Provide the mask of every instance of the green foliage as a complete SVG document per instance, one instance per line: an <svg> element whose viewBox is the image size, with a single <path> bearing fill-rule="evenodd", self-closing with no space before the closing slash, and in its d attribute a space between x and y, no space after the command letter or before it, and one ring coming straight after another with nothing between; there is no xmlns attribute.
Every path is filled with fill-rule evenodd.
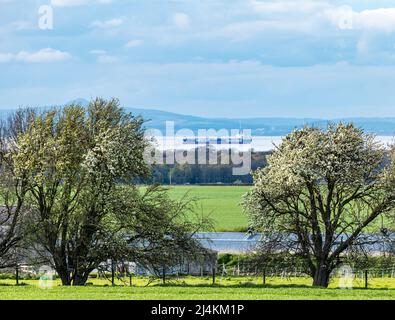
<svg viewBox="0 0 395 320"><path fill-rule="evenodd" d="M392 213L395 206L395 165L393 161L386 162L384 146L377 143L372 135L365 134L362 130L351 124L329 125L326 130L310 127L296 130L284 138L281 144L268 159L268 166L254 172L254 189L245 197L245 207L253 227L273 236L272 240L276 242L279 235L286 235L279 243L285 252L291 252L301 255L308 265L317 285L327 287L330 272L338 265L340 255L358 242L360 236L378 216ZM339 234L345 238L339 243Z"/></svg>
<svg viewBox="0 0 395 320"><path fill-rule="evenodd" d="M235 258L234 260L235 255L227 253L223 254L219 254L218 259L218 265L220 266L224 265L227 266L231 266L235 264Z"/></svg>
<svg viewBox="0 0 395 320"><path fill-rule="evenodd" d="M123 200L115 202L112 211L114 220L119 228L117 246L112 246L111 252L117 252L116 259L124 261L136 261L149 269L158 276L162 276L163 269L173 266L185 259L197 259L207 253L193 237L196 232L203 229L210 230L212 221L195 210L195 202L185 198L178 200L172 200L169 196L166 188L158 186L151 186L142 190L127 188L120 188L118 198ZM126 242L122 246L121 241Z"/></svg>
<svg viewBox="0 0 395 320"><path fill-rule="evenodd" d="M141 192L134 186L135 181L149 177L150 169L144 160L144 152L149 142L144 138L143 119L124 112L117 99L105 100L97 98L86 108L76 105L70 105L60 109L52 109L33 116L23 132L18 132L15 138L16 149L5 149L12 164L12 171L17 179L26 181L26 195L24 199L30 210L26 220L27 236L23 240L34 262L53 266L64 285L84 285L93 269L113 268L117 262L133 261L157 270L176 263L182 258L205 253L192 235L203 227L209 228L210 221L201 215L188 220L194 212L193 203L186 199L172 200L165 189L153 185ZM105 265L111 259L110 266Z"/></svg>
<svg viewBox="0 0 395 320"><path fill-rule="evenodd" d="M124 112L115 98L108 101L99 98L92 101L86 109L78 105L70 105L60 109L53 109L34 116L23 131L16 135L16 149L7 149L16 179L27 181L26 202L32 210L27 219L28 235L24 241L29 250L35 249L34 257L43 263L53 266L65 285L81 285L85 283L90 273L103 262L112 259L138 258L143 261L165 257L174 243L178 244L178 248L173 248L175 253L181 254L183 245L184 251L194 253L197 249L196 243L186 237L199 228L195 222L190 222L184 219L184 211L191 212L185 201L171 201L164 190L154 187L148 188L144 194L140 194L132 183L138 178L146 178L149 174L149 169L144 160L144 152L148 142L144 137L143 120ZM151 247L145 248L144 243L149 243Z"/></svg>
<svg viewBox="0 0 395 320"><path fill-rule="evenodd" d="M17 177L26 177L28 181L28 202L33 211L29 216L30 238L26 239L30 246L35 248L38 256L56 269L64 284L83 284L91 271L108 258L108 254L116 229L108 218L112 213L115 203L122 200L117 189L120 182L129 183L136 177L147 176L149 169L144 162L143 153L147 144L142 127L142 120L124 112L117 100L94 99L86 109L78 105L72 105L44 112L33 118L26 131L17 136L18 151L12 154L14 171Z"/></svg>
<svg viewBox="0 0 395 320"><path fill-rule="evenodd" d="M171 185L196 184L217 184L215 183L231 184L238 183L249 184L253 183L251 174L239 176L233 175L233 168L237 165L231 164L221 164L221 151L217 151L217 165L199 165L196 158L196 164L176 164L172 165L166 164L154 166L151 179L149 180L153 183L157 183L166 185L173 184ZM270 152L252 152L251 159L251 166L252 170L255 170L266 165L266 157ZM210 152L212 155L213 149L207 148ZM197 153L199 148L195 148L195 152Z"/></svg>

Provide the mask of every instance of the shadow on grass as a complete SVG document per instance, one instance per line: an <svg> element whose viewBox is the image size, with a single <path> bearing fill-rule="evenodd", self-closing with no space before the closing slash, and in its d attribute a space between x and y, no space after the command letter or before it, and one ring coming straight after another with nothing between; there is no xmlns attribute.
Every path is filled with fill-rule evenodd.
<svg viewBox="0 0 395 320"><path fill-rule="evenodd" d="M312 287L308 285L296 284L277 284L279 285L271 284L259 284L251 283L245 282L247 283L229 284L222 284L218 283L214 284L192 284L176 283L158 284L154 284L151 286L160 287L183 287L188 288L188 287L192 288L196 287L197 288L274 288L272 289L281 288L312 288Z"/></svg>
<svg viewBox="0 0 395 320"><path fill-rule="evenodd" d="M21 283L17 285L16 284L0 283L0 287L18 287L29 286L29 284L25 283Z"/></svg>
<svg viewBox="0 0 395 320"><path fill-rule="evenodd" d="M290 289L294 288L299 289L329 290L341 290L343 291L347 289L336 288L332 288L314 287L310 285L296 284L256 284L252 283L230 284L223 285L221 284L193 284L171 283L166 284L154 284L150 286L155 287L168 287L191 288L225 288L223 289L230 288L246 288L269 289ZM364 290L385 291L395 291L395 288L373 288L355 287L350 291L355 290L361 290L366 291Z"/></svg>
<svg viewBox="0 0 395 320"><path fill-rule="evenodd" d="M88 284L84 286L80 286L80 288L128 288L132 289L141 288L156 288L160 287L167 288L207 288L205 289L216 288L228 289L237 288L245 288L268 289L305 289L343 291L347 291L347 289L335 288L328 288L314 287L310 285L298 284L257 284L248 282L244 283L232 284L222 284L218 283L214 284L191 284L172 282L165 283L167 284L159 283L151 284L147 286L133 285L132 286L126 285L114 285L114 286L106 284L102 285L94 284ZM349 291L355 290L362 291L368 291L366 290L375 291L395 291L395 288L375 288L355 287ZM34 286L34 285L22 282L19 285L7 283L0 283L0 287L25 287ZM54 287L63 288L77 288L72 286L68 287L68 286L57 285Z"/></svg>

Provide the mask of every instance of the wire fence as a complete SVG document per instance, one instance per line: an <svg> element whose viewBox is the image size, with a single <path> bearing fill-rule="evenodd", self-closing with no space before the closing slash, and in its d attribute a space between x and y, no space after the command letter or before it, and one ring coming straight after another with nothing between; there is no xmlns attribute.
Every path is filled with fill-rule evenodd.
<svg viewBox="0 0 395 320"><path fill-rule="evenodd" d="M241 262L233 265L217 264L210 267L206 265L201 265L200 270L195 268L192 273L187 271L188 268L165 268L159 273L152 273L148 270L127 268L116 266L111 270L104 269L93 272L89 278L89 284L93 280L101 280L100 284L115 285L132 286L138 283L148 285L152 283L195 285L193 284L218 285L233 284L244 285L311 285L312 278L308 271L298 267L278 268L280 267L264 268L260 267L255 264ZM330 280L333 284L339 283L339 287L380 288L395 289L395 265L387 267L377 268L353 268L347 264L338 268L331 273ZM15 279L17 285L25 279L38 280L40 275L34 273L27 268L23 269L16 269L12 272L0 274L0 285L2 280L11 279Z"/></svg>

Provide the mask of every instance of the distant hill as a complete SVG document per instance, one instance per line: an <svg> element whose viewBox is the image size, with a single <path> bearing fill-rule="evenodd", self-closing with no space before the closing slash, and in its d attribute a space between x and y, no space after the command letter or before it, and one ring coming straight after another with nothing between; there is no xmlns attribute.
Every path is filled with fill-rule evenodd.
<svg viewBox="0 0 395 320"><path fill-rule="evenodd" d="M352 118L334 119L330 120L326 119L302 118L251 118L239 119L217 118L207 118L173 113L148 109L126 108L126 110L136 115L140 115L147 120L146 127L158 129L164 131L166 121L174 121L176 130L185 129L189 129L195 132L200 129L225 129L229 130L234 129L251 129L253 135L262 136L282 136L287 134L296 128L300 128L307 125L324 128L331 122L352 122L357 126L362 128L367 132L376 134L382 136L395 136L395 118Z"/></svg>
<svg viewBox="0 0 395 320"><path fill-rule="evenodd" d="M352 122L357 126L362 128L367 132L376 134L382 136L395 136L395 118L347 118L337 119L293 118L280 117L274 118L242 118L238 119L222 118L208 118L181 114L151 109L134 108L126 107L126 111L130 112L135 115L141 115L146 121L145 127L149 128L158 129L164 132L166 121L173 121L175 125L175 130L185 129L189 129L196 132L200 129L225 129L229 130L234 129L251 129L253 135L262 136L282 136L287 134L296 128L302 127L305 125L310 125L322 128L326 127L329 122ZM5 109L0 111L0 118L6 118L14 109ZM85 106L90 102L84 99L77 99L68 103L76 103ZM45 109L50 107L43 107L40 109Z"/></svg>

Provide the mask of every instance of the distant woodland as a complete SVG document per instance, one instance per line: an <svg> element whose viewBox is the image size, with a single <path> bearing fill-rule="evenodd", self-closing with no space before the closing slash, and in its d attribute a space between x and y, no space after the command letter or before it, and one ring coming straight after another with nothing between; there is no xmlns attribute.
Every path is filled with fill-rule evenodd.
<svg viewBox="0 0 395 320"><path fill-rule="evenodd" d="M165 164L158 164L153 166L152 174L150 182L168 185L193 184L252 184L253 182L251 174L239 176L240 175L233 175L233 168L240 166L231 162L228 164L221 164L221 155L219 151L217 154L217 164L176 164L168 164L164 161ZM251 170L255 170L266 165L266 158L271 152L252 152L251 163Z"/></svg>

